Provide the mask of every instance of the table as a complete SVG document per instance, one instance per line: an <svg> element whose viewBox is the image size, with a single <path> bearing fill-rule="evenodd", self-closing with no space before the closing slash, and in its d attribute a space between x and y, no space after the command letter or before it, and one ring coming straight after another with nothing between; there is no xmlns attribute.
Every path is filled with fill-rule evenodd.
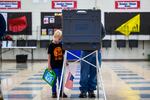
<svg viewBox="0 0 150 100"><path fill-rule="evenodd" d="M31 58L32 62L34 58L33 57L33 50L37 48L38 47L2 47L0 51L0 58L2 61L2 54L15 49L19 49L26 52L31 53ZM31 49L31 51L27 50L25 49ZM2 49L8 49L6 50L2 51L4 50Z"/></svg>

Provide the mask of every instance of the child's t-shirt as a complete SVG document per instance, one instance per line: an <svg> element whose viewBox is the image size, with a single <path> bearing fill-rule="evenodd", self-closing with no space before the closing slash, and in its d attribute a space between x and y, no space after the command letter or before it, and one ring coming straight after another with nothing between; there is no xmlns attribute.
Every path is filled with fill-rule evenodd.
<svg viewBox="0 0 150 100"><path fill-rule="evenodd" d="M50 43L48 50L48 54L52 55L51 56L50 63L51 63L51 67L54 68L62 68L63 64L63 60L64 50L62 48L62 44L60 43L58 44Z"/></svg>

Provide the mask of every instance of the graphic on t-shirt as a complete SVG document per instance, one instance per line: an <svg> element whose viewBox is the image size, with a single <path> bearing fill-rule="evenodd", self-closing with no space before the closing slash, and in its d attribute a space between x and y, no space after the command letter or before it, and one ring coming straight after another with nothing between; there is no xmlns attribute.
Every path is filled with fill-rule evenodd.
<svg viewBox="0 0 150 100"><path fill-rule="evenodd" d="M63 59L63 55L61 47L56 47L54 50L54 54L55 60L62 60Z"/></svg>

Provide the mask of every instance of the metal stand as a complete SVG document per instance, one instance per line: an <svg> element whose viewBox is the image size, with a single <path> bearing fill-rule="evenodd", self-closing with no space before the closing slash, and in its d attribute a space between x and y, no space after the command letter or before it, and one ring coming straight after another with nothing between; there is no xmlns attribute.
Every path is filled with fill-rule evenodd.
<svg viewBox="0 0 150 100"><path fill-rule="evenodd" d="M6 53L12 50L17 49L24 51L31 54L31 62L35 61L34 60L34 56L33 58L34 54L33 56L33 50L37 48L38 47L5 47L1 48L0 53L0 58L2 62L2 54L5 53ZM7 49L8 50L3 50L2 52L2 49ZM29 50L25 50L27 49L31 49L31 51Z"/></svg>
<svg viewBox="0 0 150 100"><path fill-rule="evenodd" d="M3 100L2 92L1 83L1 78L0 80L0 100ZM2 59L0 59L0 66L0 70L1 72L2 64ZM0 52L1 52L2 49L1 46L2 48L1 44L2 46L1 42L2 42L0 39ZM1 58L2 55L0 54L0 58Z"/></svg>
<svg viewBox="0 0 150 100"><path fill-rule="evenodd" d="M68 53L77 58L79 59L75 61L72 63L80 62L78 61L83 61L92 66L96 68L97 68L97 97L100 98L100 91L99 90L101 85L104 96L104 100L106 100L106 96L104 87L103 82L101 71L101 69L98 59L98 50L96 50L84 57L83 58L79 57L76 55L66 50L65 53L64 57L64 61L63 65L61 78L60 83L58 89L57 100L60 100L60 94L63 78L65 69L65 65L67 58L67 53ZM84 59L86 58L95 53L96 55L96 67L95 65L91 63Z"/></svg>

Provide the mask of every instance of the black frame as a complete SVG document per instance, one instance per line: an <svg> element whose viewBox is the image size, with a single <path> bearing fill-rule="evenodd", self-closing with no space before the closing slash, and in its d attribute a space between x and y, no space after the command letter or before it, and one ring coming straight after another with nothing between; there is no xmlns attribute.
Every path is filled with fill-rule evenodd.
<svg viewBox="0 0 150 100"><path fill-rule="evenodd" d="M117 48L125 48L126 46L126 40L116 40Z"/></svg>
<svg viewBox="0 0 150 100"><path fill-rule="evenodd" d="M129 47L132 48L138 48L138 40L128 40L129 44Z"/></svg>
<svg viewBox="0 0 150 100"><path fill-rule="evenodd" d="M111 46L112 40L102 40L102 48L111 48L112 44Z"/></svg>
<svg viewBox="0 0 150 100"><path fill-rule="evenodd" d="M50 40L40 40L40 48L48 48L50 43Z"/></svg>

